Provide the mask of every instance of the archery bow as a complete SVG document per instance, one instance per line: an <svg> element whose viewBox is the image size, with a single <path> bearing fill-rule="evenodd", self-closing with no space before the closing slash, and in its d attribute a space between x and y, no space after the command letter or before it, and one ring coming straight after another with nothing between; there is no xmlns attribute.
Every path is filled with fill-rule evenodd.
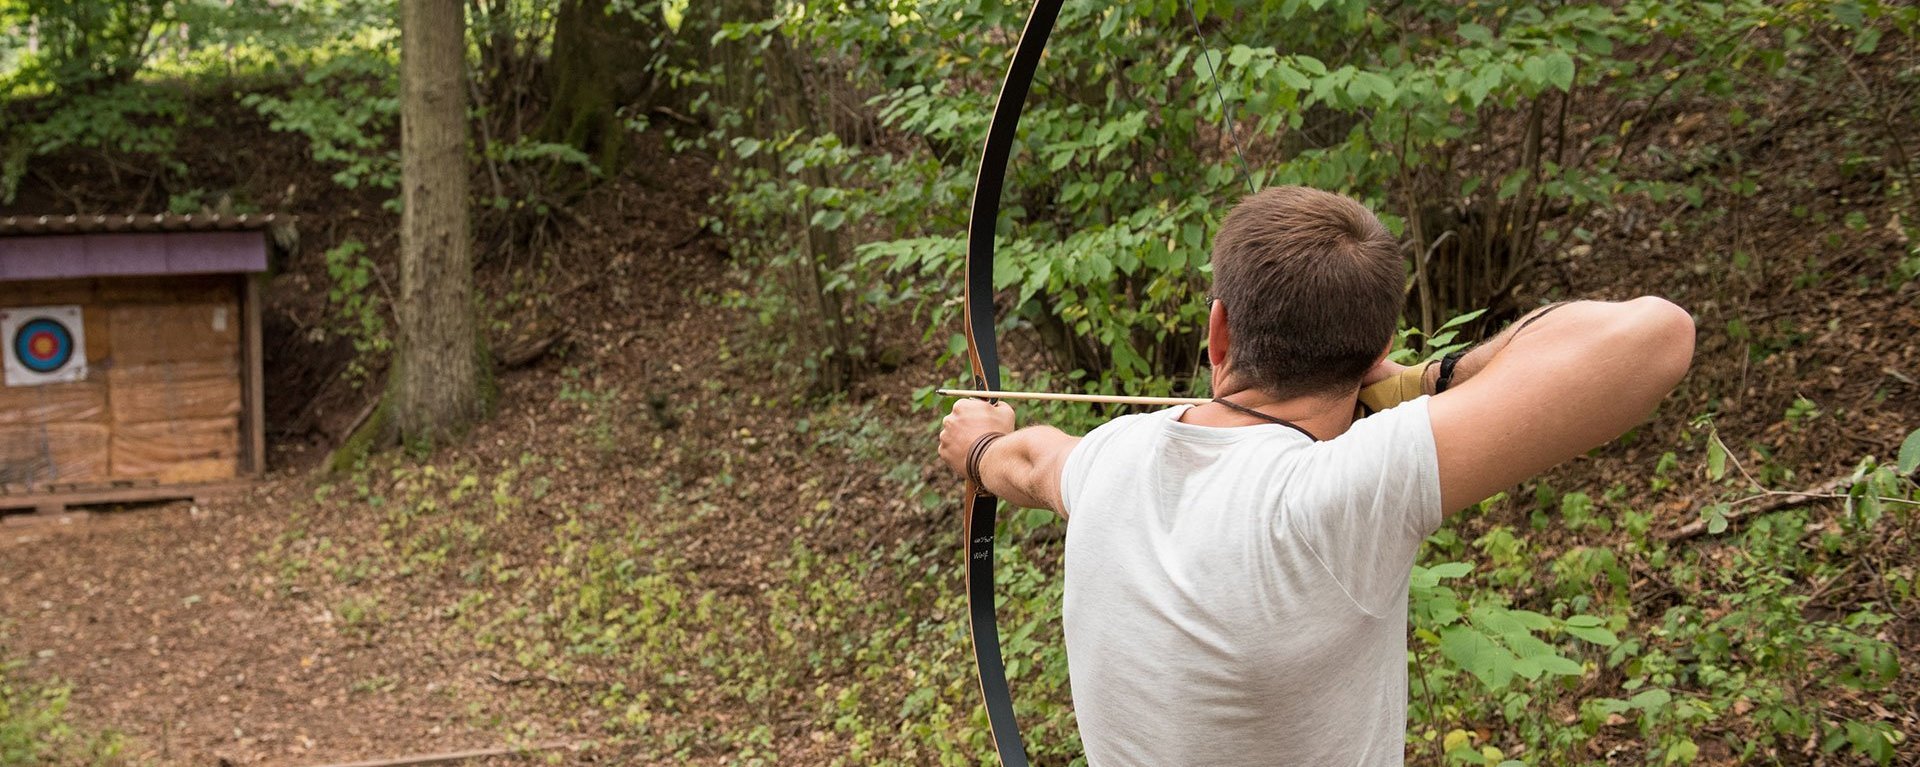
<svg viewBox="0 0 1920 767"><path fill-rule="evenodd" d="M995 104L981 158L969 216L963 318L968 357L976 389L990 392L1000 389L993 301L993 261L999 204L1010 154L1024 103L1063 0L1035 0ZM966 571L969 623L979 684L988 713L990 735L1002 767L1027 767L1028 762L1015 718L1000 647L995 613L993 566L994 530L998 499L967 481L964 502L971 506L962 523L967 558Z"/></svg>
<svg viewBox="0 0 1920 767"><path fill-rule="evenodd" d="M1001 392L993 306L993 263L999 204L1017 128L1031 84L1064 0L1035 0L995 103L979 166L969 215L963 309L963 325L974 389L950 392L953 396L999 397L1135 404L1194 404L1205 400L1166 398L1121 398L1092 395L1051 395ZM1002 767L1027 767L1028 763L1014 714L999 641L993 594L993 546L998 499L968 480L964 493L969 509L963 520L969 623L979 684L988 713L990 735ZM1235 134L1230 112L1218 86L1217 59L1207 50L1209 73L1235 155L1251 191L1258 190ZM1196 33L1206 40L1191 0L1185 2Z"/></svg>

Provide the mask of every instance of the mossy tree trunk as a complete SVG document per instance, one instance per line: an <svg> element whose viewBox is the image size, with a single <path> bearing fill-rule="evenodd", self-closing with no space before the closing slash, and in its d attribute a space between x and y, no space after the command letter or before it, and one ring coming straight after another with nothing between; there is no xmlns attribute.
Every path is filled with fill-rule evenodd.
<svg viewBox="0 0 1920 767"><path fill-rule="evenodd" d="M547 72L551 99L540 134L547 141L566 143L588 154L604 172L617 172L624 160L628 137L619 110L646 95L651 87L650 42L658 32L626 10L611 6L609 0L562 0L556 20L552 53Z"/></svg>

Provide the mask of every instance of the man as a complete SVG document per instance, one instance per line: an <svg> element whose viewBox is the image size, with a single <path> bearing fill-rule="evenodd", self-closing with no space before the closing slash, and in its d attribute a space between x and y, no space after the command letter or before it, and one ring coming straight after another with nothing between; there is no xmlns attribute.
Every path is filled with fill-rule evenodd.
<svg viewBox="0 0 1920 767"><path fill-rule="evenodd" d="M1091 765L1401 765L1407 701L1406 624L1409 574L1417 548L1445 516L1616 437L1646 417L1689 368L1695 331L1689 314L1663 299L1567 303L1539 309L1465 355L1412 369L1386 362L1403 299L1404 273L1396 241L1367 209L1346 197L1290 186L1262 191L1236 205L1215 236L1208 338L1214 402L1119 418L1078 439L1045 425L1019 429L1010 406L973 400L957 402L940 435L940 456L964 477L971 467L984 489L1018 506L1051 509L1067 519L1063 618L1076 715ZM1355 422L1362 387L1385 409Z"/></svg>

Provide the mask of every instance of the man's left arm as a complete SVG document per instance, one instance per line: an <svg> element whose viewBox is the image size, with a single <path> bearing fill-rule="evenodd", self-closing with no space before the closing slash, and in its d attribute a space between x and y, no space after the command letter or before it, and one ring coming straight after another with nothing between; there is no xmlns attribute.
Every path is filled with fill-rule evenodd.
<svg viewBox="0 0 1920 767"><path fill-rule="evenodd" d="M1036 426L1015 430L1014 410L1005 403L989 404L980 400L960 400L943 422L939 450L942 459L963 479L967 478L969 458L981 439L991 434L1003 434L993 439L976 459L979 483L988 492L1018 507L1050 509L1065 518L1067 513L1062 497L1062 477L1067 457L1080 439L1049 426Z"/></svg>

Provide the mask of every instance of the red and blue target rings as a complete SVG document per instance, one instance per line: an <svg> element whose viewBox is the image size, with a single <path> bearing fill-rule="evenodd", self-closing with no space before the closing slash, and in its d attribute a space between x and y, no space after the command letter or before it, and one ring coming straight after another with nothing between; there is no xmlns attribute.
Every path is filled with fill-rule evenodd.
<svg viewBox="0 0 1920 767"><path fill-rule="evenodd" d="M72 359L75 348L73 334L66 325L55 319L42 317L27 321L18 327L11 342L16 360L29 371L42 374L55 372L66 366Z"/></svg>

